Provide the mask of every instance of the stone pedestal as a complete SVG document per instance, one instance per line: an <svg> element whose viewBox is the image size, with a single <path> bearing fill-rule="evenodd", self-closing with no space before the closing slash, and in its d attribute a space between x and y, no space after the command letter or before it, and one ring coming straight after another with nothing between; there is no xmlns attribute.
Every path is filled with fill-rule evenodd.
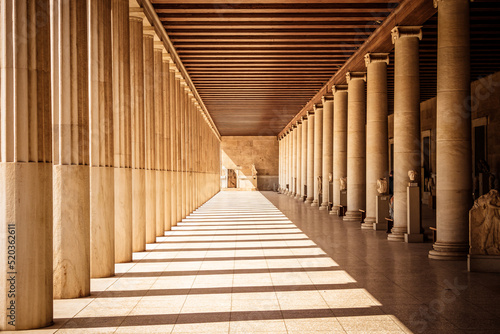
<svg viewBox="0 0 500 334"><path fill-rule="evenodd" d="M420 191L420 187L415 183L410 183L407 189L407 233L404 234L405 242L410 243L419 243L423 242L423 235L421 232L421 212Z"/></svg>
<svg viewBox="0 0 500 334"><path fill-rule="evenodd" d="M482 255L468 254L468 272L477 272L496 273L500 273L500 255Z"/></svg>
<svg viewBox="0 0 500 334"><path fill-rule="evenodd" d="M388 226L387 227L387 222L384 218L389 217L389 206L390 196L388 195L379 195L377 196L376 197L376 220L374 224L373 225L373 229L376 230L382 230L386 231Z"/></svg>

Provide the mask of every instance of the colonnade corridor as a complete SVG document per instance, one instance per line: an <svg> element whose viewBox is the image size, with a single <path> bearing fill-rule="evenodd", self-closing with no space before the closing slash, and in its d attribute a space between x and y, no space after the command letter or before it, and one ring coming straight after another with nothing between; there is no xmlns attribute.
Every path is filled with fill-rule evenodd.
<svg viewBox="0 0 500 334"><path fill-rule="evenodd" d="M468 273L463 262L434 262L427 259L428 244L389 243L376 231L359 231L359 226L345 223L312 207L300 205L292 198L271 192L243 191L221 191L153 244L147 244L146 251L133 253L133 262L116 264L116 277L91 279L91 297L54 300L54 326L29 332L52 333L266 333L494 333L500 322L498 308L493 307L500 297L500 291L494 291L497 275Z"/></svg>

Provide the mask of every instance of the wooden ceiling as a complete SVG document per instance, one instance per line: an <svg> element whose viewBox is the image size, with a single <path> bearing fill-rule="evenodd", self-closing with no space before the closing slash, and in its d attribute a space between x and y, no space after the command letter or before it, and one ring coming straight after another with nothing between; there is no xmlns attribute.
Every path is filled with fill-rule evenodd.
<svg viewBox="0 0 500 334"><path fill-rule="evenodd" d="M387 49L390 36L386 30L398 23L409 24L424 24L424 39L421 44L422 56L422 100L435 96L435 73L437 32L435 11L430 0L239 0L235 1L217 0L152 0L154 7L195 86L212 117L221 135L277 135L309 102L309 106L333 82L336 74L341 80L347 70L361 70L359 63L355 58L363 57L364 53L382 51L369 46L383 43ZM473 47L475 39L480 40L476 54L479 62L486 59L494 65L500 63L497 59L499 41L498 2L491 0L476 0L471 6L471 24L482 33L471 32ZM389 65L389 77L390 99L392 100L392 80L393 67ZM492 47L496 52L484 56L483 50ZM490 74L483 71L475 71L472 76ZM421 11L416 4L425 4Z"/></svg>

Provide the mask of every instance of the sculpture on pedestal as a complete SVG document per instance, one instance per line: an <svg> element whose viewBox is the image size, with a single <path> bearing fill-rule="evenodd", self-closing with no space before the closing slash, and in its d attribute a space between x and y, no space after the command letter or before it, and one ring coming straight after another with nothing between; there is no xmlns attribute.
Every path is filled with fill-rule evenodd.
<svg viewBox="0 0 500 334"><path fill-rule="evenodd" d="M340 191L344 191L347 190L347 177L342 177L339 179L340 183Z"/></svg>
<svg viewBox="0 0 500 334"><path fill-rule="evenodd" d="M416 181L418 175L418 172L414 170L409 170L408 172L408 176L411 183L417 182Z"/></svg>
<svg viewBox="0 0 500 334"><path fill-rule="evenodd" d="M252 175L254 179L256 177L258 173L256 169L255 164L252 164L251 167Z"/></svg>
<svg viewBox="0 0 500 334"><path fill-rule="evenodd" d="M388 182L386 178L379 178L377 181L377 191L380 195L384 195L388 193Z"/></svg>
<svg viewBox="0 0 500 334"><path fill-rule="evenodd" d="M483 195L476 200L473 207L469 212L470 236L470 254L481 255L500 255L500 196L498 190L492 190L487 194Z"/></svg>

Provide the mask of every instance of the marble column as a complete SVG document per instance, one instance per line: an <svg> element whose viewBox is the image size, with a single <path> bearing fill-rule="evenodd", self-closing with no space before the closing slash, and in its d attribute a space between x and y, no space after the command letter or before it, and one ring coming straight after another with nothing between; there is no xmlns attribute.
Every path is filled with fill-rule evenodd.
<svg viewBox="0 0 500 334"><path fill-rule="evenodd" d="M115 262L119 263L132 261L132 179L131 162L132 158L130 93L130 69L129 4L128 0L112 0L111 4L112 24L112 72L113 106L114 160L114 183L115 199L114 203L115 213Z"/></svg>
<svg viewBox="0 0 500 334"><path fill-rule="evenodd" d="M155 119L155 149L156 171L155 175L156 179L156 213L155 236L164 236L165 207L164 204L165 199L164 184L165 169L164 162L164 143L163 139L164 127L164 113L163 100L161 97L163 93L163 51L165 50L162 42L158 40L154 40L154 66L155 70L154 75L154 87L155 103L154 107Z"/></svg>
<svg viewBox="0 0 500 334"><path fill-rule="evenodd" d="M170 136L170 149L171 153L170 170L170 189L171 195L170 218L171 225L173 226L177 225L177 210L176 212L177 204L177 151L176 124L176 116L175 81L175 77L176 69L173 65L168 68L170 72L169 77L170 116L170 122L169 126Z"/></svg>
<svg viewBox="0 0 500 334"><path fill-rule="evenodd" d="M288 195L289 191L290 182L289 181L289 171L290 173L289 166L289 151L290 153L289 146L289 130L287 130L284 135L285 157L284 175L285 177L285 194Z"/></svg>
<svg viewBox="0 0 500 334"><path fill-rule="evenodd" d="M376 221L376 217L377 180L384 177L388 178L388 128L387 95L387 66L389 62L389 53L369 53L365 55L365 61L367 69L367 109L366 140L366 215L362 229L372 229Z"/></svg>
<svg viewBox="0 0 500 334"><path fill-rule="evenodd" d="M145 125L145 160L146 176L145 180L146 194L146 214L145 233L146 243L154 243L156 240L156 192L155 137L155 115L154 74L155 70L154 63L154 35L155 37L154 27L150 26L144 26L143 31L144 35L143 39L144 61L144 103Z"/></svg>
<svg viewBox="0 0 500 334"><path fill-rule="evenodd" d="M307 191L307 195L305 203L311 205L314 199L314 163L315 141L315 115L314 111L308 111L307 116L307 176L306 181Z"/></svg>
<svg viewBox="0 0 500 334"><path fill-rule="evenodd" d="M0 261L3 274L0 286L0 331L24 330L48 326L52 323L53 313L53 215L52 148L50 58L50 29L49 20L50 6L49 1L4 1L0 3L0 16L2 20L0 28L0 161L0 218L2 255ZM15 278L16 295L12 295L9 288ZM11 316L11 309L15 309L15 320Z"/></svg>
<svg viewBox="0 0 500 334"><path fill-rule="evenodd" d="M182 180L182 165L181 160L182 146L181 142L182 140L180 126L181 128L181 119L180 121L182 104L181 97L181 82L180 73L176 71L175 90L176 108L175 112L176 126L176 148L177 152L176 161L176 192L175 196L177 197L176 204L177 202L176 211L176 222L181 222L182 220Z"/></svg>
<svg viewBox="0 0 500 334"><path fill-rule="evenodd" d="M163 83L162 87L163 107L163 130L163 139L164 177L164 186L163 190L164 194L164 212L165 210L162 236L166 230L167 231L171 230L172 223L171 216L171 184L172 176L170 160L171 158L171 149L170 114L171 116L170 107L170 64L172 61L169 54L163 49L162 56L162 69Z"/></svg>
<svg viewBox="0 0 500 334"><path fill-rule="evenodd" d="M366 166L365 111L365 106L366 102L365 95L365 85L366 73L362 72L347 72L348 92L348 107L347 130L347 211L343 221L352 222L361 222L362 214L359 210L365 210L366 190Z"/></svg>
<svg viewBox="0 0 500 334"><path fill-rule="evenodd" d="M468 236L469 228L468 211L472 207L471 162L471 111L467 102L470 98L470 47L469 24L469 1L460 0L443 1L439 0L434 2L438 7L437 92L437 176L438 174L436 215L437 239L429 253L429 258L443 260L455 260L464 259L469 249L469 240Z"/></svg>
<svg viewBox="0 0 500 334"><path fill-rule="evenodd" d="M347 85L335 85L332 89L334 97L334 118L333 123L334 127L333 154L333 208L331 213L335 214L340 206L340 178L343 178L347 176L347 110L348 102Z"/></svg>
<svg viewBox="0 0 500 334"><path fill-rule="evenodd" d="M305 186L307 182L307 151L308 129L308 121L307 114L301 118L302 122L302 126L301 155L301 177L300 190L301 195L300 199L302 202L307 195L305 190Z"/></svg>
<svg viewBox="0 0 500 334"><path fill-rule="evenodd" d="M282 185L282 158L283 154L282 147L282 143L281 136L278 136L277 141L278 139L278 177L279 189L279 193L281 193ZM227 176L226 174L226 178L227 180Z"/></svg>
<svg viewBox="0 0 500 334"><path fill-rule="evenodd" d="M296 187L296 192L295 199L300 199L302 195L302 187L301 189L302 175L301 169L302 161L302 130L303 126L301 121L300 119L297 123L297 129L296 152Z"/></svg>
<svg viewBox="0 0 500 334"><path fill-rule="evenodd" d="M323 105L319 104L315 104L314 107L315 114L314 129L314 160L313 173L314 181L313 179L314 190L313 197L312 206L320 206L319 197L320 188L322 184L320 180L322 173L323 133Z"/></svg>
<svg viewBox="0 0 500 334"><path fill-rule="evenodd" d="M141 9L135 10L130 10L130 66L131 98L132 128L132 184L133 200L132 198L133 226L132 232L133 240L133 252L140 252L145 250L146 240L146 214L145 210L146 206L145 167L145 142L144 123L145 119L144 110L144 65L143 34L143 23L144 15Z"/></svg>
<svg viewBox="0 0 500 334"><path fill-rule="evenodd" d="M90 272L92 278L113 277L115 272L114 198L113 137L112 72L112 60L110 51L112 46L111 35L111 0L98 0L89 3L88 23L89 35L89 82L90 132L90 258L91 267Z"/></svg>
<svg viewBox="0 0 500 334"><path fill-rule="evenodd" d="M291 138L291 191L289 195L292 197L295 197L296 191L296 173L297 153L296 149L297 145L296 146L297 140L297 126L295 123L292 127Z"/></svg>
<svg viewBox="0 0 500 334"><path fill-rule="evenodd" d="M54 298L76 298L90 295L90 178L89 155L88 49L87 30L87 1L71 2L54 0L51 4L51 60L53 132L53 210L54 292Z"/></svg>
<svg viewBox="0 0 500 334"><path fill-rule="evenodd" d="M333 95L326 95L322 97L323 109L323 131L322 172L322 202L319 210L328 210L328 204L330 200L329 195L329 176L333 174Z"/></svg>
<svg viewBox="0 0 500 334"><path fill-rule="evenodd" d="M404 241L404 235L407 231L407 202L408 170L414 170L419 172L421 164L420 131L420 99L419 66L419 41L422 37L421 27L405 26L399 26L392 29L392 40L395 46L394 67L394 203L394 226L387 240L396 241Z"/></svg>

